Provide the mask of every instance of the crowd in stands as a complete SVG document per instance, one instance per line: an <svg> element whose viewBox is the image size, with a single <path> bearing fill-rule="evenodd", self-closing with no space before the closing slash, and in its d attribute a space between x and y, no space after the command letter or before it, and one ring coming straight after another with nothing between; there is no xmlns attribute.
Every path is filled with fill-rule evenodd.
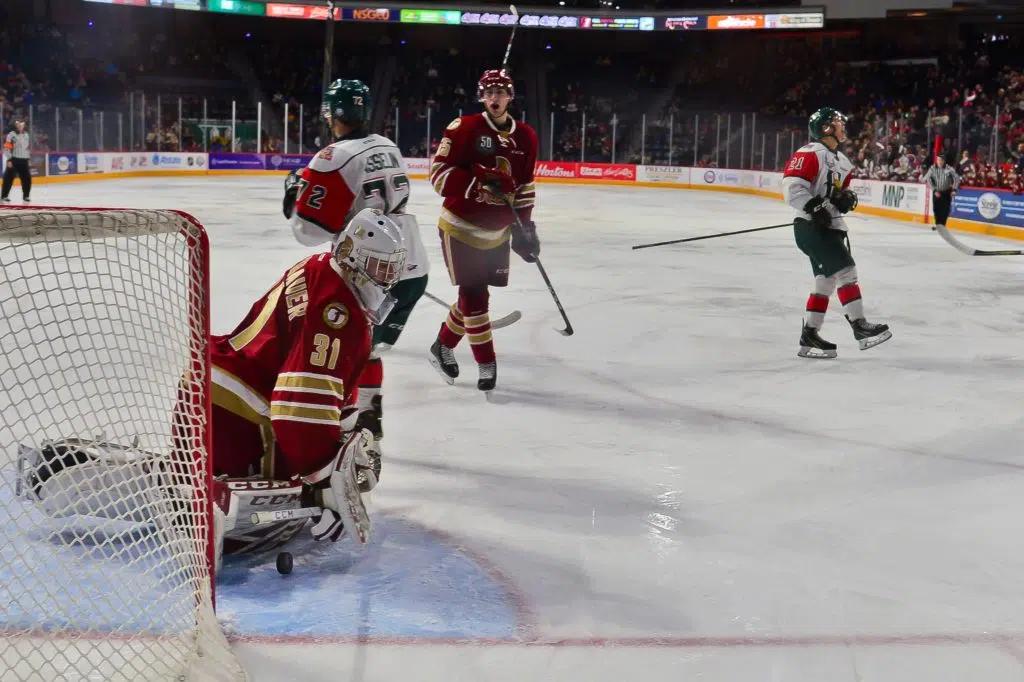
<svg viewBox="0 0 1024 682"><path fill-rule="evenodd" d="M793 150L806 140L806 117L824 103L850 115L850 139L844 148L862 177L918 181L940 151L963 174L965 183L989 187L1024 188L1024 73L1020 60L1024 37L971 34L950 50L922 35L895 42L865 36L773 39L760 33L727 36L690 34L676 49L636 52L536 41L519 49L515 114L535 123L543 116L547 134L541 142L541 159L780 169ZM0 6L0 117L8 127L14 117L32 118L35 150L121 148L178 151L257 151L256 97L263 98L259 151L272 152L314 150L320 142L319 107L323 53L321 40L310 40L306 22L284 22L292 33L276 41L278 21L262 35L209 36L209 40L179 41L156 20L120 33L46 24L6 3ZM379 127L410 156L427 156L435 150L446 124L457 115L478 110L474 83L495 50L474 55L472 42L441 47L411 44L383 33L375 45L354 47L338 39L335 72L372 83L383 58L397 60ZM529 111L522 75L531 73L529 66L544 69L546 112ZM208 85L189 89L190 78ZM235 85L218 91L216 83ZM236 126L231 129L232 99Z"/></svg>

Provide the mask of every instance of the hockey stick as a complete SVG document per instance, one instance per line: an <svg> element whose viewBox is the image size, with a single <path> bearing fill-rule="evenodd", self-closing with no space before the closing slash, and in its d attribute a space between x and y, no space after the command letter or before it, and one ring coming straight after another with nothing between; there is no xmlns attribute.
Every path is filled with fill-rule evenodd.
<svg viewBox="0 0 1024 682"><path fill-rule="evenodd" d="M513 324L521 319L522 315L519 310L513 310L511 313L491 322L491 329L498 329L503 328ZM428 292L424 292L424 296L449 310L452 306L439 298L433 295Z"/></svg>
<svg viewBox="0 0 1024 682"><path fill-rule="evenodd" d="M1024 255L1024 250L982 250L972 248L961 242L952 235L944 225L937 225L936 230L942 237L949 244L959 251L969 256L1009 256Z"/></svg>
<svg viewBox="0 0 1024 682"><path fill-rule="evenodd" d="M507 72L507 66L514 38L519 21L519 17L517 9L514 4L508 7L514 18L514 22L512 31L508 40L502 63L502 70Z"/></svg>
<svg viewBox="0 0 1024 682"><path fill-rule="evenodd" d="M574 330L547 274L539 258L535 257L535 262L549 292L552 297L561 316L566 325L565 329L555 330L564 336L570 336L574 334ZM514 195L505 195L506 202L512 212L515 223L519 230L525 232L525 228L514 206Z"/></svg>
<svg viewBox="0 0 1024 682"><path fill-rule="evenodd" d="M638 245L631 247L635 250L661 246L695 241L735 235L755 232L793 226L792 222L774 225L737 231L719 233L695 237Z"/></svg>
<svg viewBox="0 0 1024 682"><path fill-rule="evenodd" d="M271 523L312 518L323 514L323 508L319 507L303 507L296 509L289 509L274 511L267 511L253 512L250 516L250 520L253 525L257 525Z"/></svg>
<svg viewBox="0 0 1024 682"><path fill-rule="evenodd" d="M321 81L322 93L326 93L330 86L333 69L333 53L336 6L335 0L327 0L328 13L326 19L323 72ZM325 147L330 145L333 138L333 134L329 120L321 114L320 118L321 146Z"/></svg>

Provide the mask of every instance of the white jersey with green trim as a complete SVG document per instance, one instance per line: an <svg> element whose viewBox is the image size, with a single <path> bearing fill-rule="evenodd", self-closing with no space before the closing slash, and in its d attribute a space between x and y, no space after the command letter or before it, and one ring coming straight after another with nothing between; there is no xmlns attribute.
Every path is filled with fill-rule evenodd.
<svg viewBox="0 0 1024 682"><path fill-rule="evenodd" d="M394 142L381 135L372 134L360 137L342 139L321 150L301 173L295 208L292 218L292 229L297 241L309 247L330 242L358 212L366 208L375 208L389 216L401 229L406 240L408 251L407 265L401 279L411 279L429 274L429 263L415 216L405 213L411 189L406 163Z"/></svg>
<svg viewBox="0 0 1024 682"><path fill-rule="evenodd" d="M852 179L854 165L847 156L840 152L833 152L825 145L819 142L811 142L795 152L786 166L782 183L783 195L786 202L795 210L798 217L810 220L810 216L802 209L812 198L820 196L830 200L834 192L841 189L847 189ZM844 231L848 229L842 214L829 201L827 209L833 218L830 228Z"/></svg>

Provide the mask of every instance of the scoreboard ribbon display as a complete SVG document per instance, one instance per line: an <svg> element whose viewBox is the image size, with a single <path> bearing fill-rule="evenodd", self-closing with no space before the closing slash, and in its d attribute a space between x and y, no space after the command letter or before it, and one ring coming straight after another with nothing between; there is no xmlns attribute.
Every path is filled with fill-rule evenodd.
<svg viewBox="0 0 1024 682"><path fill-rule="evenodd" d="M824 29L825 17L823 8L810 7L783 13L760 13L726 14L698 13L676 16L664 12L641 15L634 13L608 12L597 15L559 12L555 9L532 8L519 16L519 26L534 28L604 31L668 31L810 29ZM372 6L349 3L336 3L335 17L337 21L360 22L482 26L511 26L516 20L513 14L477 10L406 8L399 6ZM272 2L264 3L251 0L85 0L89 2L206 11L278 18L325 20L328 14L327 5Z"/></svg>

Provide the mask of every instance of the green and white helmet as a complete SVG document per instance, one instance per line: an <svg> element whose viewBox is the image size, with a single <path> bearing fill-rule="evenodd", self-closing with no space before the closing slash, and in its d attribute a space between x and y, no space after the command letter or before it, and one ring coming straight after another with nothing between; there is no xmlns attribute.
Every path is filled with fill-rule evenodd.
<svg viewBox="0 0 1024 682"><path fill-rule="evenodd" d="M322 101L321 114L329 123L333 121L341 121L349 125L367 124L371 117L371 95L370 90L366 84L359 80L336 79L329 87L325 93Z"/></svg>
<svg viewBox="0 0 1024 682"><path fill-rule="evenodd" d="M808 122L808 129L809 135L812 140L819 141L829 135L825 133L825 128L831 125L834 121L839 120L845 124L848 119L848 117L832 107L825 106L820 108L811 115Z"/></svg>

